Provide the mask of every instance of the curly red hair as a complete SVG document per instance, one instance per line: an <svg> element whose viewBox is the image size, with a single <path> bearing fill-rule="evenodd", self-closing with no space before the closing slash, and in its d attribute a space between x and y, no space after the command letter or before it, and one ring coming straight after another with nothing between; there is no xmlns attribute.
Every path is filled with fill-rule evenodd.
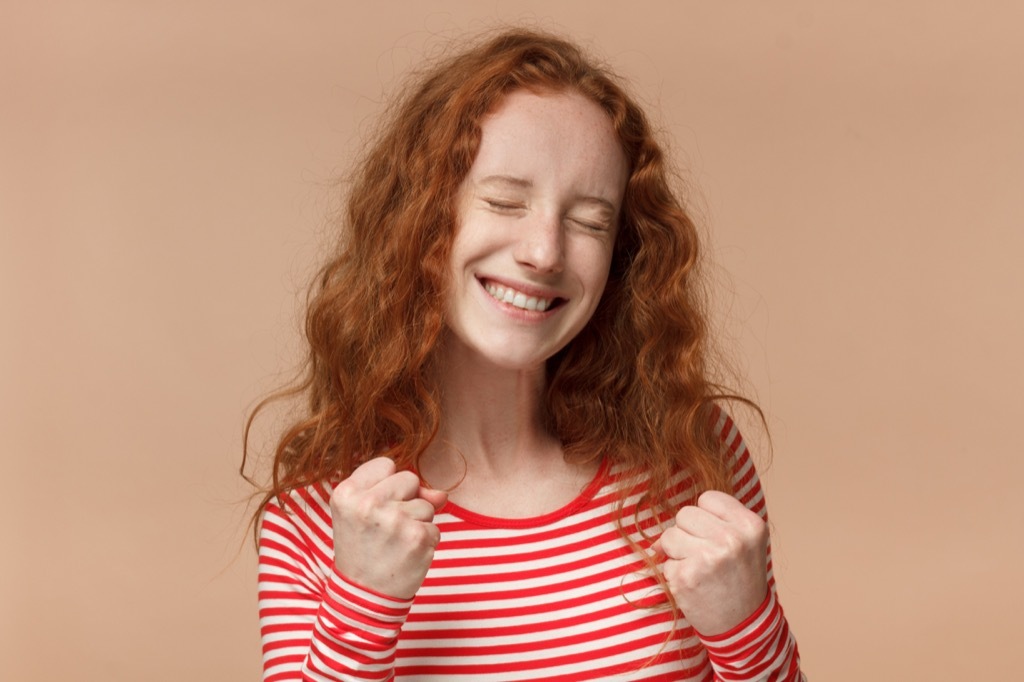
<svg viewBox="0 0 1024 682"><path fill-rule="evenodd" d="M481 121L513 90L580 93L599 105L610 116L630 169L607 288L591 322L565 349L549 360L546 406L550 429L561 439L567 457L579 460L606 457L647 478L649 499L658 501L675 473L688 469L698 489L729 489L729 473L709 420L714 400L728 396L709 378L707 324L702 284L696 276L699 236L673 188L664 158L645 115L612 74L567 40L541 33L514 29L489 38L427 70L392 108L359 167L348 196L340 248L321 271L310 293L305 329L309 350L304 377L297 385L262 402L250 415L245 439L256 415L269 401L282 396L307 396L308 414L285 431L276 449L271 485L260 507L289 489L348 475L364 460L382 453L411 468L437 434L441 418L434 352L444 332L450 251L457 224L455 196L475 157L481 138Z"/></svg>

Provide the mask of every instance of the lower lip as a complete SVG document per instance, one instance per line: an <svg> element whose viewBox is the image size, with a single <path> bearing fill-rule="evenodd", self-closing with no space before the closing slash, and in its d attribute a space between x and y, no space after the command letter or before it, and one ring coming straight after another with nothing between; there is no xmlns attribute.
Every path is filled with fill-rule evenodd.
<svg viewBox="0 0 1024 682"><path fill-rule="evenodd" d="M546 311L532 311L514 306L514 305L495 299L486 289L482 281L478 280L482 294L495 308L508 316L521 321L530 322L536 322L545 320L551 317L557 311L557 307L553 308L549 307Z"/></svg>

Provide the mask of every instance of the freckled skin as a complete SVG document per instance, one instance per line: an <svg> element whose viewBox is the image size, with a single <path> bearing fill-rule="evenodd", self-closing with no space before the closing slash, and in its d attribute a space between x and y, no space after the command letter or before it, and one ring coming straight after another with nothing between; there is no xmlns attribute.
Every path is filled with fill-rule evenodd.
<svg viewBox="0 0 1024 682"><path fill-rule="evenodd" d="M712 635L727 632L753 613L767 597L767 560L768 530L763 520L731 495L716 491L707 491L699 497L696 504L683 507L676 515L674 525L665 531L655 545L655 549L666 556L662 569L671 593L690 624L701 634Z"/></svg>
<svg viewBox="0 0 1024 682"><path fill-rule="evenodd" d="M447 319L460 353L472 352L499 367L520 369L537 368L575 337L592 316L606 285L628 166L607 114L594 103L577 94L538 95L523 91L510 94L483 122L479 153L459 192L459 228L452 249L452 294ZM544 321L502 313L480 284L492 276L517 289L533 286L563 299Z"/></svg>
<svg viewBox="0 0 1024 682"><path fill-rule="evenodd" d="M627 174L627 163L606 112L579 94L534 94L521 91L512 93L482 122L482 138L477 157L461 186L458 198L459 225L451 255L452 291L446 318L450 332L441 360L442 367L472 359L481 381L492 387L495 374L510 370L542 383L544 362L573 339L590 319L605 289ZM332 524L338 569L350 579L370 589L399 598L412 598L423 582L440 536L433 515L446 502L446 493L422 487L414 473L396 471L392 460L380 458L366 462L335 488L331 500ZM529 311L496 301L483 286L489 282L558 301L547 311ZM559 443L537 440L557 449L548 461L561 462ZM445 414L448 427L459 420L459 413ZM532 448L534 455L547 456L547 452Z"/></svg>
<svg viewBox="0 0 1024 682"><path fill-rule="evenodd" d="M485 119L479 153L459 192L459 228L451 250L452 292L446 317L451 334L441 365L471 358L487 386L493 370L529 373L542 386L544 362L571 341L590 319L605 288L626 179L626 162L606 114L589 100L575 94L544 95L516 91ZM767 594L767 527L759 517L730 495L712 491L701 495L696 504L681 509L654 547L665 556L662 568L670 590L691 625L704 635L725 633L755 611ZM360 585L394 597L410 598L416 594L429 568L440 533L432 518L448 497L444 492L423 488L415 474L396 471L392 460L379 458L366 463L335 488L331 501L332 521L338 569ZM550 311L526 311L495 300L484 288L488 282L557 301ZM446 414L449 427L460 414Z"/></svg>
<svg viewBox="0 0 1024 682"><path fill-rule="evenodd" d="M413 598L423 581L441 535L433 521L435 511L444 505L447 496L444 492L422 488L416 475L408 471L397 472L393 460L381 457L364 463L334 489L330 502L336 565L343 574L364 587L398 598Z"/></svg>

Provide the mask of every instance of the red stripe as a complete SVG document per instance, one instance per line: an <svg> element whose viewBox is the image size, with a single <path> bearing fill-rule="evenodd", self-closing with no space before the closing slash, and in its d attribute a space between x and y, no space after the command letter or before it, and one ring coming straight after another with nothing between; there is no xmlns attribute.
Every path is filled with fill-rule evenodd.
<svg viewBox="0 0 1024 682"><path fill-rule="evenodd" d="M471 628L446 627L438 629L418 629L408 628L401 634L404 641L421 639L433 640L502 637L531 634L589 624L605 619L610 619L639 609L648 610L665 605L666 600L663 594L622 602L615 606L584 613L576 616L546 619L519 625L490 626L479 622L479 612L445 612L442 618L432 618L425 614L421 617L410 617L409 623L436 623L464 621L478 623ZM665 619L671 618L671 611L666 607L658 612ZM505 614L501 619L508 620L513 616Z"/></svg>
<svg viewBox="0 0 1024 682"><path fill-rule="evenodd" d="M461 675L479 679L505 672L524 682L552 679L592 680L613 678L647 682L760 679L800 681L798 650L777 601L771 600L730 638L701 640L684 621L674 623L664 595L639 556L634 555L615 526L618 487L630 481L628 472L614 468L562 513L520 521L470 515L460 520L457 507L437 515L442 539L424 585L411 605L350 585L341 575L334 579L330 509L331 486L327 483L289 493L279 506L270 504L261 523L259 597L265 671L281 667L266 680L303 680L303 670L329 679L378 680L421 674L456 680ZM753 461L730 417L717 409L711 417L732 469L733 484L747 507L766 518L765 504ZM623 510L623 529L638 540L640 530L656 538L660 527L648 504L638 510L634 504ZM681 474L660 497L673 507L692 502L693 480ZM563 665L586 668L582 673L561 674ZM658 631L633 638L643 627ZM308 645L309 656L293 653ZM611 664L610 658L622 656L626 662ZM505 637L523 641L499 643ZM523 569L529 561L541 566ZM629 489L635 495L646 486Z"/></svg>

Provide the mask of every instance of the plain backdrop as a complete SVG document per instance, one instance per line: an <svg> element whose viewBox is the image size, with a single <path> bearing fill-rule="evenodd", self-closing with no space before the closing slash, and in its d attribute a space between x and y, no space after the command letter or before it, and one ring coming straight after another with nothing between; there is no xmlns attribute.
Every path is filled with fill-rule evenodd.
<svg viewBox="0 0 1024 682"><path fill-rule="evenodd" d="M252 680L260 675L253 552L246 530L246 486L237 474L244 416L255 400L286 377L298 356L301 301L338 200L335 183L405 73L453 39L504 23L525 23L567 33L608 60L648 106L680 167L693 208L708 234L720 335L770 419L774 455L760 438L780 594L813 681L1017 679L1024 547L1019 426L1024 405L1024 276L1024 5L1019 2L436 2L432 3L93 1L0 4L0 573L0 678L7 680ZM278 428L270 422L256 433L262 443Z"/></svg>

